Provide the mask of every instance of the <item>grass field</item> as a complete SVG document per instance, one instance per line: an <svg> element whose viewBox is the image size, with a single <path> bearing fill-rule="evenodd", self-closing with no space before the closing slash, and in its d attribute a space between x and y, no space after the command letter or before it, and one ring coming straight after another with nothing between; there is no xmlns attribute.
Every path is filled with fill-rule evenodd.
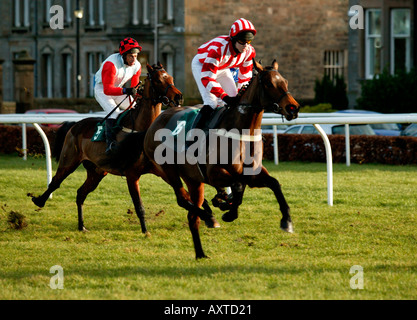
<svg viewBox="0 0 417 320"><path fill-rule="evenodd" d="M327 206L326 163L264 163L272 175L278 178L291 209L295 230L294 234L283 233L279 227L280 213L272 191L265 189L247 189L238 219L231 223L221 222L221 212L216 209L215 213L222 227L218 229L208 229L202 224L200 231L203 247L210 259L196 261L185 212L177 206L173 191L160 179L149 174L141 178L141 190L147 213L147 221L151 236L147 238L142 235L123 177L107 176L95 191L86 199L84 219L88 233L77 232L76 189L84 182L85 172L82 167L68 178L41 210L34 206L27 193L39 195L46 187L45 159L30 158L26 161L14 156L0 154L0 299L244 299L417 299L417 198L415 194L417 183L417 166L353 165L349 168L342 164L334 164L334 207ZM64 290L52 289L50 268L57 265L64 271ZM11 211L23 214L26 218L27 226L21 230L14 230L7 221ZM353 266L363 267L363 289L352 289L351 284L360 284L351 278L361 276L358 272L349 273ZM206 198L210 200L214 195L214 188L206 187Z"/></svg>

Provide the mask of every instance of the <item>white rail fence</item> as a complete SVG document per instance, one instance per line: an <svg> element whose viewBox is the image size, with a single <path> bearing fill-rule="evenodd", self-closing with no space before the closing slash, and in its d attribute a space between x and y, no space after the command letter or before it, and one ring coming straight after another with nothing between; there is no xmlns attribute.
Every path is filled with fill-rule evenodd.
<svg viewBox="0 0 417 320"><path fill-rule="evenodd" d="M346 128L345 132L347 133L345 137L346 147L346 157L347 165L350 165L350 140L348 125L353 124L394 123L417 123L417 113L409 114L382 114L367 116L350 114L318 113L300 113L298 118L294 120L288 121L275 115L266 114L262 121L262 125L272 125L274 130L274 158L275 164L278 164L278 137L276 133L277 126L282 125L307 124L312 124L318 131L322 138L325 145L326 154L327 176L327 202L329 206L333 206L333 172L332 151L329 139L319 124L344 124ZM22 123L22 148L26 153L26 124L33 124L42 139L45 146L46 165L47 175L47 186L52 181L52 167L50 146L46 135L39 124L59 124L65 121L77 121L94 116L91 114L76 114L44 115L22 114L9 114L5 115L0 115L0 124Z"/></svg>

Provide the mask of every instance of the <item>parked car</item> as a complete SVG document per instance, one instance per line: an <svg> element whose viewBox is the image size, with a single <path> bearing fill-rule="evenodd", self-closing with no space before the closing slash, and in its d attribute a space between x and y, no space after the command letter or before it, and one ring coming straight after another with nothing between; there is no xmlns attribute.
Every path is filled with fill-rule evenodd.
<svg viewBox="0 0 417 320"><path fill-rule="evenodd" d="M261 129L263 134L268 133L274 134L272 133L274 133L272 125L264 125L260 127L262 128ZM290 126L286 125L277 125L277 133L284 133L284 131Z"/></svg>
<svg viewBox="0 0 417 320"><path fill-rule="evenodd" d="M50 108L46 108L48 109L36 109L28 110L24 113L27 114L77 114L79 113L73 110L67 109ZM61 126L58 124L42 124L42 126L57 128Z"/></svg>
<svg viewBox="0 0 417 320"><path fill-rule="evenodd" d="M403 136L410 136L417 137L417 123L413 123L411 124L403 130L402 130L400 135Z"/></svg>
<svg viewBox="0 0 417 320"><path fill-rule="evenodd" d="M376 124L369 124L374 130L377 135L392 136L399 136L401 131L401 127L398 124L394 123L380 123ZM381 114L381 113L373 111L361 110L347 109L349 110L343 110L337 111L334 113L339 113L358 114Z"/></svg>
<svg viewBox="0 0 417 320"><path fill-rule="evenodd" d="M283 132L286 134L317 134L319 133L313 125L309 124L303 125L293 125ZM369 124L350 124L349 127L350 135L376 135L375 131L372 128ZM321 128L323 129L326 134L340 134L345 135L345 125L341 124L320 124Z"/></svg>
<svg viewBox="0 0 417 320"><path fill-rule="evenodd" d="M263 134L268 133L274 133L273 130L273 125L263 125L261 126L262 132ZM278 118L281 116L277 114L269 112L265 112L263 115L264 120L265 119L272 118ZM281 125L277 125L277 133L282 133L290 126L286 125L283 125L279 124Z"/></svg>

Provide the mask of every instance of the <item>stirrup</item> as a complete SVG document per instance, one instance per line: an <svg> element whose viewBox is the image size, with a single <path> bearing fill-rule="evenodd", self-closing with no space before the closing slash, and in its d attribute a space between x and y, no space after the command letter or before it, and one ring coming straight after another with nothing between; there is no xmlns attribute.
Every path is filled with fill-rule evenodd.
<svg viewBox="0 0 417 320"><path fill-rule="evenodd" d="M116 144L113 140L107 147L105 152L108 156L109 155L116 153L116 148L117 150Z"/></svg>

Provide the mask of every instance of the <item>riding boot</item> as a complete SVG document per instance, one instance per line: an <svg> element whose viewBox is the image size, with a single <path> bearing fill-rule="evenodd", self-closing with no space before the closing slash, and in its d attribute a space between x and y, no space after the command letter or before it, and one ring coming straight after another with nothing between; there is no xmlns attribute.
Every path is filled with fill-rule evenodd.
<svg viewBox="0 0 417 320"><path fill-rule="evenodd" d="M105 128L105 132L107 147L105 152L109 155L110 154L116 151L116 136L113 130L114 124L115 126L116 119L108 118L107 120L106 118Z"/></svg>
<svg viewBox="0 0 417 320"><path fill-rule="evenodd" d="M195 127L195 128L202 129L203 131L204 127L205 129L206 123L210 118L210 117L214 111L214 109L209 105L205 105L200 109L199 114L199 118Z"/></svg>

